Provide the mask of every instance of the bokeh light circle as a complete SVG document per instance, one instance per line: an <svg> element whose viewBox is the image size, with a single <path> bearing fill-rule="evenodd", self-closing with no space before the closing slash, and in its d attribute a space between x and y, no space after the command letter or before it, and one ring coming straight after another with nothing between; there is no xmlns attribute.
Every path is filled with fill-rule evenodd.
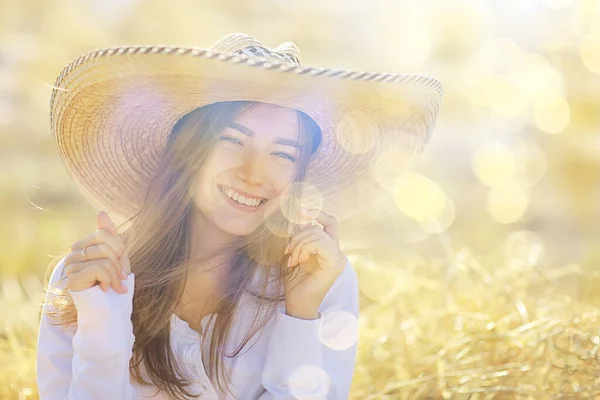
<svg viewBox="0 0 600 400"><path fill-rule="evenodd" d="M547 162L545 153L537 146L531 143L523 142L518 144L514 150L517 168L516 175L516 181L526 186L532 186L538 183L545 175L547 168Z"/></svg>
<svg viewBox="0 0 600 400"><path fill-rule="evenodd" d="M600 34L595 34L593 35L587 35L582 38L580 45L580 54L581 60L584 66L590 71L597 74L600 74Z"/></svg>
<svg viewBox="0 0 600 400"><path fill-rule="evenodd" d="M411 160L407 152L399 150L389 150L381 154L373 166L371 174L374 180L378 183L380 187L389 192L393 191L394 187L399 179L403 176Z"/></svg>
<svg viewBox="0 0 600 400"><path fill-rule="evenodd" d="M411 172L406 174L400 179L396 183L393 194L395 203L399 210L408 216L418 221L435 221L439 219L443 212L446 206L446 196L437 183L417 173Z"/></svg>
<svg viewBox="0 0 600 400"><path fill-rule="evenodd" d="M570 6L572 2L571 0L541 0L547 7L555 9L562 9L566 8Z"/></svg>
<svg viewBox="0 0 600 400"><path fill-rule="evenodd" d="M419 224L419 222L409 217L397 210L393 218L394 233L396 237L403 242L409 244L414 244L425 240L430 235Z"/></svg>
<svg viewBox="0 0 600 400"><path fill-rule="evenodd" d="M525 190L518 185L514 184L508 184L493 189L490 191L487 204L489 212L496 221L503 224L508 224L513 223L522 218L527 208L529 201L529 197Z"/></svg>
<svg viewBox="0 0 600 400"><path fill-rule="evenodd" d="M314 185L308 182L295 182L290 185L290 190L280 198L280 205L283 215L291 221L295 223L305 223L304 219L299 215L291 215L289 206L291 201L294 200L298 201L301 207L312 209L322 210L324 203L320 190ZM300 194L298 199L292 199L293 191L296 191Z"/></svg>
<svg viewBox="0 0 600 400"><path fill-rule="evenodd" d="M323 314L323 320L320 331L320 337L323 344L334 350L345 350L357 343L358 339L358 319L353 315L346 311L334 311Z"/></svg>
<svg viewBox="0 0 600 400"><path fill-rule="evenodd" d="M496 187L511 182L514 178L516 166L515 163L515 157L513 153L509 148L502 144L497 142L493 142L483 145L476 153L473 160L473 168L476 175L482 183L489 187Z"/></svg>
<svg viewBox="0 0 600 400"><path fill-rule="evenodd" d="M376 263L368 263L358 272L360 283L360 291L371 300L383 305L387 305L396 298L402 287L405 281L403 273L400 269L387 267L381 265Z"/></svg>
<svg viewBox="0 0 600 400"><path fill-rule="evenodd" d="M545 245L543 240L540 235L532 231L524 230L511 232L504 241L504 252L507 264L509 264L514 267L530 267L538 264L545 251Z"/></svg>
<svg viewBox="0 0 600 400"><path fill-rule="evenodd" d="M432 234L440 234L445 232L454 222L456 218L456 208L453 200L449 196L445 196L444 208L438 218L434 220L426 221L418 221L419 226L426 232Z"/></svg>
<svg viewBox="0 0 600 400"><path fill-rule="evenodd" d="M555 94L536 98L534 102L533 115L536 125L543 131L547 133L554 134L558 133L564 130L570 121L570 107L567 101L561 96Z"/></svg>
<svg viewBox="0 0 600 400"><path fill-rule="evenodd" d="M520 64L516 72L520 76L523 87L527 88L528 96L532 99L539 96L543 97L548 93L560 93L563 89L564 81L560 72L555 68L550 63L545 57L537 53L526 53L522 55Z"/></svg>
<svg viewBox="0 0 600 400"><path fill-rule="evenodd" d="M359 111L344 114L337 122L334 129L338 143L347 151L354 154L360 154L368 152L372 150L379 139L379 127L376 121L367 113ZM349 134L350 131L354 134Z"/></svg>
<svg viewBox="0 0 600 400"><path fill-rule="evenodd" d="M299 214L293 216L290 207L291 200L296 200L300 207L323 210L323 199L319 189L315 186L308 182L295 182L290 185L289 189L278 198L277 204L274 207L278 208L274 213L280 214L283 218L273 218L270 213L265 213L264 224L273 234L279 237L289 237L291 233L285 221L297 224L308 222ZM299 198L293 199L293 191L300 193Z"/></svg>
<svg viewBox="0 0 600 400"><path fill-rule="evenodd" d="M323 369L316 365L304 364L295 369L290 376L288 382L291 392L297 399L304 400L325 399L330 385L329 378L327 374Z"/></svg>

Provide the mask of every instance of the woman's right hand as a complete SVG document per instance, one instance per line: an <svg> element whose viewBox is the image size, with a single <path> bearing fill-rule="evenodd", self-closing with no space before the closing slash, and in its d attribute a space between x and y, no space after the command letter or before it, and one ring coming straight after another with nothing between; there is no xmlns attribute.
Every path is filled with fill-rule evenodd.
<svg viewBox="0 0 600 400"><path fill-rule="evenodd" d="M71 291L82 291L98 284L105 293L110 286L118 293L126 293L127 289L121 281L127 279L127 275L131 272L130 262L124 244L118 234L115 226L109 216L101 210L97 216L97 230L88 236L72 244L71 253L66 256L64 270L67 277L67 288ZM84 258L82 254L82 248L86 249Z"/></svg>

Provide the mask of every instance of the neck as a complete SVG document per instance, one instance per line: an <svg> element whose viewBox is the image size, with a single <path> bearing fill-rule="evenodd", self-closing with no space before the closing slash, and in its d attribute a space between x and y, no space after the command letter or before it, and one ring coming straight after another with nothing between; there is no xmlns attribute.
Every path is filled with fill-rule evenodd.
<svg viewBox="0 0 600 400"><path fill-rule="evenodd" d="M192 262L192 267L186 281L180 305L176 310L177 316L196 330L197 318L215 310L222 295L223 285L230 271L230 262L233 251L225 247L230 244L235 244L237 237L221 230L211 221L206 219L199 210L193 209L188 229L189 255Z"/></svg>
<svg viewBox="0 0 600 400"><path fill-rule="evenodd" d="M222 261L231 257L232 253L232 249L223 249L228 245L233 244L240 238L223 231L213 223L215 222L208 220L198 209L193 209L192 216L188 232L190 251L190 258L195 259L202 258L210 254L218 254L216 259ZM203 266L206 261L202 261Z"/></svg>

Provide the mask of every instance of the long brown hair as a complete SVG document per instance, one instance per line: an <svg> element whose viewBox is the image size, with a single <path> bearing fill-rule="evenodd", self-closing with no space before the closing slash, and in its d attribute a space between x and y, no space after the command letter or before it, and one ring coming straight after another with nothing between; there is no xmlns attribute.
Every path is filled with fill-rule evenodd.
<svg viewBox="0 0 600 400"><path fill-rule="evenodd" d="M211 104L198 108L182 117L174 127L143 204L138 213L119 227L127 226L126 230L119 234L125 244L135 276L135 288L132 317L135 339L130 367L131 376L135 383L142 385L153 384L173 398L196 397L200 394L189 393L185 387L191 382L184 374L170 346L170 320L182 298L189 269L195 264L216 257L217 253L203 255L200 259L191 260L189 256L189 226L191 222L192 190L196 177L217 142L219 134L242 113L257 103L245 101L230 101ZM290 276L290 271L285 267L286 259L284 252L288 237L297 229L296 225L284 216L284 210L278 210L249 235L230 245L233 266L224 283L224 294L218 304L217 310L210 318L210 323L214 323L210 341L208 371L212 381L224 392L223 379L227 390L231 394L229 374L224 368L223 357L235 357L242 351L256 333L260 332L274 315L283 296L283 285ZM257 301L256 315L254 323L232 354L225 354L226 342L231 327L236 306L244 291ZM298 159L295 181L303 181L312 154L320 143L321 131L317 124L305 113L298 111L299 132L308 139L307 148L313 151L300 151ZM76 323L77 313L69 293L63 289L45 286L55 295L49 297L48 315L60 326ZM292 185L285 211L292 214L298 211L301 185ZM258 292L248 289L257 271L264 278L260 283ZM141 362L151 382L145 381L141 368ZM46 275L46 282L55 265L50 265ZM206 338L206 332L201 332L202 344Z"/></svg>

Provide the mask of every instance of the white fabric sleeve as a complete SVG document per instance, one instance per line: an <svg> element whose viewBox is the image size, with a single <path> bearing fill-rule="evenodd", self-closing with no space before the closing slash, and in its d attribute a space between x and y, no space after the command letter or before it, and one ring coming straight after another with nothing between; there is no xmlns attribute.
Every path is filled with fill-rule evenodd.
<svg viewBox="0 0 600 400"><path fill-rule="evenodd" d="M129 366L134 341L133 328L131 321L132 304L134 288L134 274L130 274L124 282L128 289L126 294L117 293L111 287L104 293L98 285L81 291L70 292L78 314L76 328L66 328L53 325L46 311L49 306L46 301L43 307L37 345L37 381L40 400L56 400L75 399L79 400L112 399L133 399L133 390L130 383ZM58 284L64 268L64 258L56 265L49 282L53 285L65 288L65 283ZM47 299L54 294L47 293Z"/></svg>
<svg viewBox="0 0 600 400"><path fill-rule="evenodd" d="M264 369L262 375L262 384L266 392L259 397L260 400L277 400L302 398L336 400L348 399L356 360L358 332L359 296L358 277L349 261L345 268L325 297L319 309L319 318L312 320L304 320L287 315L282 307L278 310L271 335Z"/></svg>

